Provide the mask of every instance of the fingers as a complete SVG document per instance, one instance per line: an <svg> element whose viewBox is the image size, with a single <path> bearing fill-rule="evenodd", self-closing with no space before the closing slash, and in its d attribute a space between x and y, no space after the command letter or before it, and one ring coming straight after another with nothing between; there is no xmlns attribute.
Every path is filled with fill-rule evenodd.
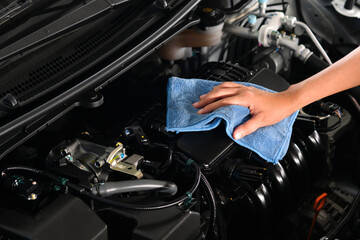
<svg viewBox="0 0 360 240"><path fill-rule="evenodd" d="M221 99L212 103L208 104L203 108L198 111L199 114L205 114L213 111L221 107L229 105L240 105L245 106L247 107L245 102L243 102L242 98L236 95L235 96L231 96L226 98Z"/></svg>
<svg viewBox="0 0 360 240"><path fill-rule="evenodd" d="M229 97L238 93L239 89L246 88L246 86L232 82L225 82L221 84L217 86L216 86L209 92L200 96L200 101L197 102L192 105L197 108L201 108L206 105L215 101L220 100L218 99Z"/></svg>
<svg viewBox="0 0 360 240"><path fill-rule="evenodd" d="M219 108L229 105L240 105L249 108L252 116L249 120L244 123L240 125L234 130L233 135L234 139L239 139L245 136L254 132L259 128L269 124L264 121L264 113L259 106L263 106L265 103L269 105L268 98L269 100L269 93L262 90L257 89L253 87L249 87L239 84L231 82L225 82L215 87L208 93L200 96L200 100L192 105L197 108L202 108L197 112L200 114L205 114L213 111ZM251 102L251 106L249 105Z"/></svg>
<svg viewBox="0 0 360 240"><path fill-rule="evenodd" d="M244 85L232 82L224 82L214 87L215 88L230 88L242 86Z"/></svg>
<svg viewBox="0 0 360 240"><path fill-rule="evenodd" d="M216 88L218 89L214 89L210 92L205 95L207 96L201 95L205 97L200 97L201 100L195 103L192 105L197 108L201 108L205 106L222 98L225 98L230 97L236 94L238 90L238 88Z"/></svg>
<svg viewBox="0 0 360 240"><path fill-rule="evenodd" d="M245 136L250 134L255 131L259 128L261 127L261 122L259 117L255 116L254 116L244 123L240 125L234 130L233 134L233 138L237 140Z"/></svg>
<svg viewBox="0 0 360 240"><path fill-rule="evenodd" d="M207 95L215 90L226 88L234 88L243 87L243 85L237 83L231 82L225 82L223 83L222 83L214 87L209 93L201 95L199 98L202 99L206 97L207 97Z"/></svg>

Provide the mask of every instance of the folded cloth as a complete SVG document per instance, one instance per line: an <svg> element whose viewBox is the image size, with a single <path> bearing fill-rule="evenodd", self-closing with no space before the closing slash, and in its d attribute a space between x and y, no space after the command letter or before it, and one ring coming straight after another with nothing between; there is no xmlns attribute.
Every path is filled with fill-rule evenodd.
<svg viewBox="0 0 360 240"><path fill-rule="evenodd" d="M235 128L246 121L251 117L249 108L237 105L231 105L222 107L208 114L197 114L198 109L191 105L199 100L199 96L209 92L216 86L222 82L197 79L183 79L175 77L171 77L168 82L167 92L167 116L166 131L184 132L205 131L213 129L219 125L221 121L225 121L226 125L226 134L238 144L251 150L256 153L262 158L275 164L285 156L289 145L292 131L292 126L297 116L298 112L294 113L280 122L271 126L261 128L254 132L236 141L232 136L232 134ZM236 82L247 86L251 86L271 92L273 91L254 84L243 82Z"/></svg>

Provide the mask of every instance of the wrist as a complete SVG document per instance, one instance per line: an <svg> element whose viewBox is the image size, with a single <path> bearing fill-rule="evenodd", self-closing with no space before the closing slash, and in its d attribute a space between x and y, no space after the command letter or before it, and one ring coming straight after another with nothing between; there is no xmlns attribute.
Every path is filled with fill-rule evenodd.
<svg viewBox="0 0 360 240"><path fill-rule="evenodd" d="M305 103L303 95L301 86L298 84L293 84L295 85L291 85L288 89L283 92L280 93L282 100L286 106L290 114L300 109L304 106L308 104L306 103Z"/></svg>

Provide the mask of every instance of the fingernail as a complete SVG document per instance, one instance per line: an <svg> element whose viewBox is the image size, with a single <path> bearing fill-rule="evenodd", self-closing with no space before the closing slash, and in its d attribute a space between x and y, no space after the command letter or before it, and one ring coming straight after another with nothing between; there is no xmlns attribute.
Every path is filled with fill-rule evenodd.
<svg viewBox="0 0 360 240"><path fill-rule="evenodd" d="M202 109L200 109L197 113L201 114L202 113L205 111Z"/></svg>
<svg viewBox="0 0 360 240"><path fill-rule="evenodd" d="M237 140L241 138L241 133L239 132L235 134L235 139Z"/></svg>
<svg viewBox="0 0 360 240"><path fill-rule="evenodd" d="M204 94L199 97L200 99L204 97L206 94Z"/></svg>
<svg viewBox="0 0 360 240"><path fill-rule="evenodd" d="M192 104L194 107L197 107L199 103L197 102L196 102Z"/></svg>

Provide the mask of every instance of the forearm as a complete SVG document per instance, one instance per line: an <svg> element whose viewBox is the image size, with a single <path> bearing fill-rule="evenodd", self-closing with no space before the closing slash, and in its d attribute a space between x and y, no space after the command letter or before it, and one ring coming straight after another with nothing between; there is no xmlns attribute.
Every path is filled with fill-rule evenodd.
<svg viewBox="0 0 360 240"><path fill-rule="evenodd" d="M328 68L309 78L299 83L292 85L288 90L284 92L285 97L292 103L291 110L297 110L315 101L341 91L360 85L360 46L358 48Z"/></svg>
<svg viewBox="0 0 360 240"><path fill-rule="evenodd" d="M236 128L233 133L234 138L238 139L247 135L255 131L259 128L274 124L289 116L297 110L315 101L335 93L360 85L360 48L358 48L351 53L328 68L317 74L299 83L292 85L287 91L276 93L271 93L252 87L247 87L240 84L229 82L222 83L208 93L201 96L199 101L192 105L199 109L198 114L206 114L226 105L240 105L249 108L251 116L250 119Z"/></svg>

